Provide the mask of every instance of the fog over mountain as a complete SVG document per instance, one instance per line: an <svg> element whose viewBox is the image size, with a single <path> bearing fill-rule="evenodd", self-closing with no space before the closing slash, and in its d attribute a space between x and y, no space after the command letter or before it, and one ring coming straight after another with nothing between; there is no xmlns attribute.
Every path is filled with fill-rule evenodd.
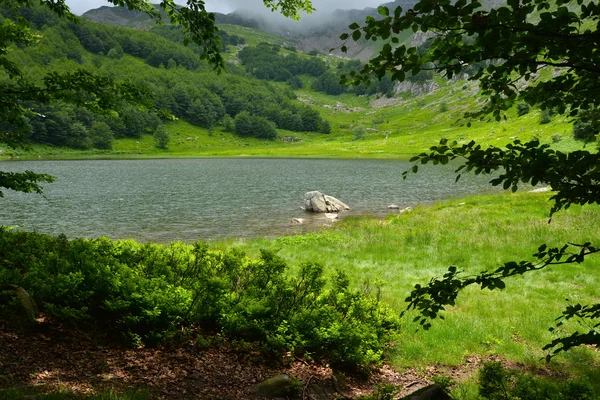
<svg viewBox="0 0 600 400"><path fill-rule="evenodd" d="M246 9L264 13L269 13L262 0L205 0L206 7L209 11L222 13L226 14L239 9ZM317 10L314 14L328 13L337 9L360 9L376 6L382 2L381 0L313 0L313 5ZM88 10L104 6L113 5L104 0L67 0L66 2L74 13L80 15Z"/></svg>

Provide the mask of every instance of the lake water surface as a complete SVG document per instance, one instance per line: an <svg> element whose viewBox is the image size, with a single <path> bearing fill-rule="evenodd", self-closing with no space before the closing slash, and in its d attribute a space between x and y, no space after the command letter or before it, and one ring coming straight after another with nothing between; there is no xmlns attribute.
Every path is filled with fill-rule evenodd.
<svg viewBox="0 0 600 400"><path fill-rule="evenodd" d="M8 191L0 201L0 225L15 225L22 229L55 234L63 233L70 237L97 237L103 235L113 238L133 238L143 241L168 242L174 240L194 241L233 237L273 236L305 231L324 224L323 216L312 216L300 209L305 191L317 190L333 196L348 204L353 209L343 215L387 215L390 203L403 207L491 191L488 178L465 175L457 184L451 167L428 167L402 181L402 172L411 166L407 161L387 160L258 159L166 159L160 160L23 161L2 162L0 170L14 172L28 170L57 176L56 183L45 185L45 197ZM293 217L308 218L308 224L300 226L289 223Z"/></svg>

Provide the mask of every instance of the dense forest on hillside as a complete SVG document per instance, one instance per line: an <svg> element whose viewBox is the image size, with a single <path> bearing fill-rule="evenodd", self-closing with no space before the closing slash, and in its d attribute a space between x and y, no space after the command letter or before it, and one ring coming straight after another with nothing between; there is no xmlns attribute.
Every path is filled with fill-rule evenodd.
<svg viewBox="0 0 600 400"><path fill-rule="evenodd" d="M211 130L219 124L224 130L247 136L273 139L277 136L276 128L307 132L329 132L329 125L316 110L295 100L295 93L287 86L275 85L254 78L239 67L230 64L227 73L218 74L199 58L201 49L192 45L188 47L181 45L182 34L178 28L169 26L158 27L150 32L104 25L82 20L75 23L60 19L44 8L23 8L20 12L40 34L40 41L34 46L14 50L12 54L19 62L30 77L41 79L41 67L62 72L81 69L100 72L118 80L128 80L149 94L146 106L122 103L119 114L96 114L86 109L56 101L46 105L22 104L29 109L27 135L32 142L83 149L93 148L111 149L113 138L138 137L145 133L153 134L161 124L175 118L182 118L193 124ZM244 45L245 39L222 31L220 35L224 47ZM308 63L318 65L323 72L327 67L317 57L310 57ZM8 15L9 9L1 9L3 15Z"/></svg>

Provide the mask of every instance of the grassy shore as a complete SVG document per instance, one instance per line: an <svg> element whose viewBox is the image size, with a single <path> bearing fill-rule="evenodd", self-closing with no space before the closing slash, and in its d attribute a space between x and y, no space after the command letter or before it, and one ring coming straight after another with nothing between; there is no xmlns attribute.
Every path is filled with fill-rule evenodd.
<svg viewBox="0 0 600 400"><path fill-rule="evenodd" d="M447 201L430 206L416 207L412 212L389 216L385 219L369 218L348 218L316 233L272 239L240 240L221 243L223 247L237 246L254 255L262 248L277 249L279 254L296 265L309 261L317 261L325 265L327 271L344 270L357 282L367 282L372 288L379 282L384 283L383 298L400 312L407 306L404 300L416 283L426 283L432 276L441 276L449 266L455 265L469 273L495 268L505 261L530 259L540 244L559 246L567 242L582 243L600 237L600 214L597 206L573 207L554 216L549 224L549 194L519 193L476 197ZM437 321L429 331L418 330L409 313L400 339L391 357L393 364L399 367L437 364L458 365L471 356L499 355L515 362L540 366L545 355L541 348L554 337L547 329L566 306L565 297L572 303L597 301L600 296L600 260L596 258L579 265L558 266L524 276L510 279L505 290L492 292L471 289L460 295L458 303L447 312L445 321ZM597 368L599 360L598 350L580 348L557 357L550 365L557 369L589 367L600 378ZM571 325L561 330L560 334L578 326Z"/></svg>

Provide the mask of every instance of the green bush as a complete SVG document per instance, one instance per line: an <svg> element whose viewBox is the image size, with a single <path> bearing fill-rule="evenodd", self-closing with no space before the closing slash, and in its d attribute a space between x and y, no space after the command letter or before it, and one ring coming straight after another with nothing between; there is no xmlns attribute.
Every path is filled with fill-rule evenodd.
<svg viewBox="0 0 600 400"><path fill-rule="evenodd" d="M595 109L580 110L575 119L573 127L573 135L575 139L584 140L594 140L596 136L600 130L600 110L593 108Z"/></svg>
<svg viewBox="0 0 600 400"><path fill-rule="evenodd" d="M365 136L367 132L365 127L363 126L358 126L354 128L353 129L352 131L354 135L352 140L354 141L357 140L361 139Z"/></svg>
<svg viewBox="0 0 600 400"><path fill-rule="evenodd" d="M524 102L521 102L517 104L517 108L516 108L518 117L519 116L522 116L528 114L530 111L530 105Z"/></svg>
<svg viewBox="0 0 600 400"><path fill-rule="evenodd" d="M155 142L155 146L160 149L167 149L170 141L170 136L166 128L163 124L162 124L157 127L157 128L153 134L154 142Z"/></svg>
<svg viewBox="0 0 600 400"><path fill-rule="evenodd" d="M363 400L395 400L402 389L402 386L397 386L392 384L383 383L379 384L371 395L358 397L358 399Z"/></svg>
<svg viewBox="0 0 600 400"><path fill-rule="evenodd" d="M550 109L543 109L541 114L539 123L542 124L546 124L551 122L554 115L554 112Z"/></svg>
<svg viewBox="0 0 600 400"><path fill-rule="evenodd" d="M235 250L224 252L210 250L205 243L164 245L143 244L130 240L113 241L107 238L68 240L65 236L54 237L36 233L20 232L0 227L0 285L13 284L25 287L48 317L62 324L106 331L120 335L132 345L160 343L175 337L187 329L199 327L206 332L219 332L232 339L254 342L273 353L282 354L288 351L340 366L355 368L367 368L381 360L385 346L399 327L399 319L377 299L351 287L345 273L339 272L329 282L325 279L322 266L314 263L303 264L296 276L290 276L286 263L272 252L263 251L259 260L251 260L242 252Z"/></svg>
<svg viewBox="0 0 600 400"><path fill-rule="evenodd" d="M479 393L481 397L491 400L591 400L597 398L590 385L584 382L575 380L563 381L554 381L547 378L536 378L524 374L519 371L511 371L507 370L498 362L485 363L483 368L480 372L479 383Z"/></svg>

